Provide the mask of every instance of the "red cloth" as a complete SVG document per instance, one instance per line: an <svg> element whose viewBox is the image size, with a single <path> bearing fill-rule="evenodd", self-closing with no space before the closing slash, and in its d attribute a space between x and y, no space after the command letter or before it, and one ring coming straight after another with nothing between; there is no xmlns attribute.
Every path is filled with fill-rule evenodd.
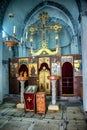
<svg viewBox="0 0 87 130"><path fill-rule="evenodd" d="M25 102L26 110L30 111L34 111L35 109L35 97L34 93L24 93L24 98Z"/></svg>

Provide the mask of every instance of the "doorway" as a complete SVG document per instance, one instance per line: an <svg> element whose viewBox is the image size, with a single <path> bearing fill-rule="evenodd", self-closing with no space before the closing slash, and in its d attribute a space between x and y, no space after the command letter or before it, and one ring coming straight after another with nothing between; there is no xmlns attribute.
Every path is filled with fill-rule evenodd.
<svg viewBox="0 0 87 130"><path fill-rule="evenodd" d="M28 67L24 64L22 64L19 69L19 73L18 71L19 75L20 75L24 77L24 74L25 72L27 77L28 75ZM25 83L25 87L28 86L28 79Z"/></svg>
<svg viewBox="0 0 87 130"><path fill-rule="evenodd" d="M46 94L50 94L50 79L49 81L48 76L50 76L50 68L49 68L47 63L42 63L39 70L39 91L42 92L46 92Z"/></svg>
<svg viewBox="0 0 87 130"><path fill-rule="evenodd" d="M62 67L62 94L73 94L73 67L71 63L67 62L65 62Z"/></svg>

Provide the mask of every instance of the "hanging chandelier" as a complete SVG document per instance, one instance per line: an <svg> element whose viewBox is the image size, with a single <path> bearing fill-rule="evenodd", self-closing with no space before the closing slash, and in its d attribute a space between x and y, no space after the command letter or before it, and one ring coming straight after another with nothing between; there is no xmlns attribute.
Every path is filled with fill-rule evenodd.
<svg viewBox="0 0 87 130"><path fill-rule="evenodd" d="M62 28L62 27L59 23L55 23L55 22L51 25L47 25L46 20L47 22L48 17L48 13L46 12L42 12L38 15L40 16L38 17L41 22L41 25L39 26L34 26L34 24L27 26L26 30L25 28L25 33L24 37L21 37L20 40L17 40L16 37L16 26L13 26L13 33L11 37L9 38L11 39L6 39L4 42L4 44L8 46L10 51L12 48L18 44L18 41L20 46L25 46L23 45L27 46L25 47L29 49L31 57L32 56L37 56L43 54L41 55L46 55L46 54L50 55L54 55L62 53L61 52L61 51L57 43L58 39L59 38L58 33ZM46 37L46 32L49 31L53 31L53 32L55 35L56 46L54 47L56 48L55 51L50 50L48 47L48 43ZM39 49L35 51L34 50L33 44L35 40L34 37L36 33L39 33L37 32L41 32L41 37L42 37L40 45L40 49ZM9 13L9 18L13 19L12 18L14 17L14 14L13 13ZM29 47L27 43L28 43L29 41L30 45Z"/></svg>
<svg viewBox="0 0 87 130"><path fill-rule="evenodd" d="M15 41L11 39L9 40L5 40L4 43L5 44L8 46L9 50L9 52L12 48L12 47L17 45L18 43Z"/></svg>
<svg viewBox="0 0 87 130"><path fill-rule="evenodd" d="M7 38L4 42L4 44L8 46L8 47L11 52L12 47L17 45L19 43L17 42L19 41L15 40L16 32L15 34L16 28L16 26L13 26L13 35L9 37L11 38L9 39ZM11 17L11 20L14 16L14 14L13 13L9 13L8 15L10 19Z"/></svg>

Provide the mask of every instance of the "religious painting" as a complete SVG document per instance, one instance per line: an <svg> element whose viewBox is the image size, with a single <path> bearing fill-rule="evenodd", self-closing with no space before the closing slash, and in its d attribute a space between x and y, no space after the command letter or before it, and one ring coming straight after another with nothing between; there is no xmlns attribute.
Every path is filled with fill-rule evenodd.
<svg viewBox="0 0 87 130"><path fill-rule="evenodd" d="M18 75L18 63L12 63L11 61L10 66L10 73L11 77L17 77Z"/></svg>
<svg viewBox="0 0 87 130"><path fill-rule="evenodd" d="M48 76L50 76L50 71L44 66L40 72L39 73L39 91L42 92L46 92L46 94L50 94L50 79L49 81Z"/></svg>
<svg viewBox="0 0 87 130"><path fill-rule="evenodd" d="M80 60L74 60L74 68L75 76L77 76L78 74L78 76L82 75L82 60L78 59Z"/></svg>
<svg viewBox="0 0 87 130"><path fill-rule="evenodd" d="M25 93L36 93L37 91L37 87L38 89L37 85L30 85L25 88Z"/></svg>
<svg viewBox="0 0 87 130"><path fill-rule="evenodd" d="M29 77L37 77L38 74L37 69L37 63L30 63L29 66Z"/></svg>
<svg viewBox="0 0 87 130"><path fill-rule="evenodd" d="M61 76L61 67L60 62L55 62L57 63L52 63L52 64L51 68L52 66L51 71L51 75L56 75Z"/></svg>
<svg viewBox="0 0 87 130"><path fill-rule="evenodd" d="M19 67L19 76L22 77L26 77L24 78L28 77L28 69L27 65L23 64Z"/></svg>

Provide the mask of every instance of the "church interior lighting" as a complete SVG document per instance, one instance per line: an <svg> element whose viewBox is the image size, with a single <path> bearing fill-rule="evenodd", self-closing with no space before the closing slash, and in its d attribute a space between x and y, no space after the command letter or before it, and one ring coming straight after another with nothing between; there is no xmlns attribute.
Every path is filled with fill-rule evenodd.
<svg viewBox="0 0 87 130"><path fill-rule="evenodd" d="M41 22L42 25L38 27L39 26L34 27L36 26L32 25L27 26L27 29L25 29L25 33L24 37L21 37L19 41L17 38L17 33L16 35L17 28L12 22L13 26L13 30L12 35L8 35L8 36L4 42L4 44L6 44L9 48L9 50L11 50L13 46L19 45L22 46L25 44L30 51L31 55L34 56L40 55L41 53L46 54L52 55L59 54L60 52L60 48L59 48L57 43L58 39L59 38L58 33L62 28L62 27L59 23L55 23L52 25L46 25L46 21L48 18L48 14L47 12L44 12L40 13L38 17ZM56 50L54 52L49 49L48 46L46 34L47 29L48 30L53 31L55 35L55 38L54 38L56 42L56 48L55 46ZM41 34L42 36L41 46L40 49L37 50L37 52L34 52L33 48L34 36L35 33L39 32L40 31L43 33ZM8 15L10 19L10 20L14 18L14 14L13 13L9 13ZM26 44L29 42L30 42L30 47Z"/></svg>

